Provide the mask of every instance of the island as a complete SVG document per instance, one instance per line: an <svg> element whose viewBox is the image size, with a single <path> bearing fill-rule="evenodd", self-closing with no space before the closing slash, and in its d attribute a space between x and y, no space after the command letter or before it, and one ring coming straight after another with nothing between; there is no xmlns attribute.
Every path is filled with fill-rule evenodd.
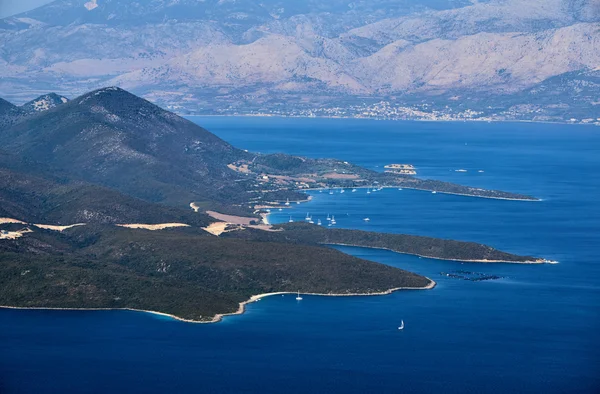
<svg viewBox="0 0 600 394"><path fill-rule="evenodd" d="M238 149L199 126L119 88L111 87L94 91L35 114L22 113L0 124L0 305L14 308L121 309L152 311L188 321L215 322L225 315L242 312L246 303L259 300L263 295L295 293L344 296L386 294L401 289L432 289L436 283L427 277L345 254L329 245L350 245L384 249L432 258L479 262L540 263L544 259L507 253L482 244L406 235L323 228L303 222L272 226L265 220L270 207L282 207L310 200L309 189L401 187L478 197L535 201L535 197L511 192L481 189L391 172L376 172L339 159L317 159L281 154L259 154ZM404 165L390 170L411 170Z"/></svg>

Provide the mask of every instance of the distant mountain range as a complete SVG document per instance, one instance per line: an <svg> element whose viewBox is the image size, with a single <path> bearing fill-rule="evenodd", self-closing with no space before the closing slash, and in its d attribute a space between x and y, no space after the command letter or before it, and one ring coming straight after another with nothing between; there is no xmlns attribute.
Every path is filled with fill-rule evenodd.
<svg viewBox="0 0 600 394"><path fill-rule="evenodd" d="M596 0L479 0L362 1L270 0L154 0L146 2L123 0L59 0L32 11L0 21L1 94L15 102L25 102L44 89L72 96L107 84L124 87L160 104L183 113L273 113L308 116L368 116L388 118L463 119L516 119L597 122L600 68L600 2ZM551 86L553 98L540 94Z"/></svg>

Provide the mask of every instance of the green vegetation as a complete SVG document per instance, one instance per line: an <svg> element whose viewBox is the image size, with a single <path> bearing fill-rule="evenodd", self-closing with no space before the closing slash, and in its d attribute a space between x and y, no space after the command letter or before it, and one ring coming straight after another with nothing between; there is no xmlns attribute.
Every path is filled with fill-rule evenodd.
<svg viewBox="0 0 600 394"><path fill-rule="evenodd" d="M431 283L427 278L398 269L353 257L329 248L315 246L227 239L194 233L194 229L155 232L98 226L87 226L68 230L63 234L39 231L10 242L0 242L0 305L28 307L109 308L132 308L164 312L188 319L209 320L216 314L236 311L239 303L256 294L280 291L294 291L337 294L382 292L397 287L424 287Z"/></svg>
<svg viewBox="0 0 600 394"><path fill-rule="evenodd" d="M27 307L97 308L131 308L158 311L193 320L210 320L217 314L233 312L252 295L277 291L334 294L377 293L400 287L422 288L432 284L429 278L350 256L321 244L345 244L383 248L430 257L463 260L495 260L523 262L534 258L509 254L478 244L421 237L321 228L304 224L283 225L278 233L247 228L226 233L217 238L201 229L214 221L203 212L210 210L241 216L253 215L256 206L278 201L306 199L297 188L382 185L407 187L489 197L535 199L506 192L477 189L431 180L375 172L336 159L312 159L280 154L264 155L248 153L235 148L199 126L115 87L91 92L64 104L55 97L56 107L37 114L23 115L21 110L0 100L0 183L0 216L32 223L57 225L86 224L60 233L36 228L17 239L0 239L0 305ZM120 228L113 224L156 223L187 223L190 227L154 231ZM18 231L29 225L1 224L0 230ZM199 212L192 211L191 201Z"/></svg>
<svg viewBox="0 0 600 394"><path fill-rule="evenodd" d="M14 218L30 223L65 225L77 223L108 223L112 224L135 223L157 223L180 222L201 227L214 221L202 213L195 213L190 209L178 208L156 204L128 196L111 189L82 182L62 182L0 168L0 217Z"/></svg>
<svg viewBox="0 0 600 394"><path fill-rule="evenodd" d="M223 236L234 238L241 238L258 241L299 243L309 245L347 245L387 249L400 253L409 254L439 259L466 261L478 261L483 262L487 261L510 262L526 262L543 261L541 259L530 256L522 256L503 252L486 245L476 243L402 234L377 233L357 230L337 229L330 229L306 223L299 222L282 224L274 227L284 230L280 232L249 231L228 233Z"/></svg>

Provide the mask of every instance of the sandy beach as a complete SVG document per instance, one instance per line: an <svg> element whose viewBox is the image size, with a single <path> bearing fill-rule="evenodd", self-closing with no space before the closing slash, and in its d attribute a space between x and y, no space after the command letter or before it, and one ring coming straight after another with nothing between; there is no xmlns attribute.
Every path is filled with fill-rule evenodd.
<svg viewBox="0 0 600 394"><path fill-rule="evenodd" d="M27 224L24 222L16 219L8 218L0 218L0 224Z"/></svg>
<svg viewBox="0 0 600 394"><path fill-rule="evenodd" d="M165 229L169 228L184 227L190 227L190 225L182 223L164 223L160 224L116 224L116 226L134 229L144 229L153 231Z"/></svg>
<svg viewBox="0 0 600 394"><path fill-rule="evenodd" d="M85 226L87 224L83 223L77 223L77 224L62 226L57 225L37 224L33 224L34 226L39 228L44 229L61 232L68 229L75 227L81 226Z"/></svg>

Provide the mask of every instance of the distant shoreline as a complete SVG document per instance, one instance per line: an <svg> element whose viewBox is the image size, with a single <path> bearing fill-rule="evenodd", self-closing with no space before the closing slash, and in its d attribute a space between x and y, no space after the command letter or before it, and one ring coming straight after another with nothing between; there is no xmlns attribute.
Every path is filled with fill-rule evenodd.
<svg viewBox="0 0 600 394"><path fill-rule="evenodd" d="M275 295L296 294L296 292L273 292L271 293L264 293L252 296L247 300L239 303L238 309L234 312L217 314L210 320L203 321L197 320L186 319L175 315L157 311L129 308L71 308L49 307L25 307L7 306L1 305L0 309L24 310L75 311L130 311L147 313L165 317L182 322L198 324L204 324L217 323L223 320L224 317L243 314L245 311L245 306L266 297ZM427 285L422 287L399 287L380 292L370 293L356 293L336 294L330 293L299 293L303 295L340 297L347 296L369 296L388 295L396 291L403 290L427 290L432 289L438 284L430 278L426 277L431 282Z"/></svg>
<svg viewBox="0 0 600 394"><path fill-rule="evenodd" d="M571 125L582 126L594 126L598 127L598 125L594 123L576 123L564 121L563 122L555 121L518 120L514 119L508 120L493 120L471 119L454 119L450 120L432 119L394 119L372 118L345 116L308 116L264 114L207 114L201 115L197 114L191 115L176 113L177 115L185 118L198 117L237 117L260 118L282 118L305 119L341 119L356 120L379 121L404 122L423 122L456 123L523 123L546 124Z"/></svg>

